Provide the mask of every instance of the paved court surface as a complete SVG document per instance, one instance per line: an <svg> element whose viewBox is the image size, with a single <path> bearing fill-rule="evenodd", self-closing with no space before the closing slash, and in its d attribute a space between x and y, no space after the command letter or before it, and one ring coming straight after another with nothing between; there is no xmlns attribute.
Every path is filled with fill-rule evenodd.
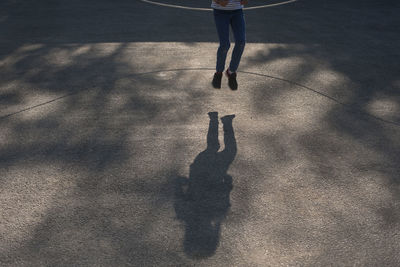
<svg viewBox="0 0 400 267"><path fill-rule="evenodd" d="M238 76L240 89L236 92L229 91L225 79L222 90L211 89L210 82L213 72L217 40L211 12L158 6L137 0L97 0L45 1L2 0L0 4L0 266L358 266L400 266L400 57L400 7L397 1L299 0L289 4L246 11L248 42ZM224 170L206 150L209 125L209 112L218 112L219 117L235 114L227 139L236 141L237 153L224 146L223 125L213 122L214 131L218 126L221 151L225 149L233 160ZM159 0L163 3L208 9L208 1ZM203 178L212 172L222 174L221 183ZM253 0L251 6L281 2Z"/></svg>

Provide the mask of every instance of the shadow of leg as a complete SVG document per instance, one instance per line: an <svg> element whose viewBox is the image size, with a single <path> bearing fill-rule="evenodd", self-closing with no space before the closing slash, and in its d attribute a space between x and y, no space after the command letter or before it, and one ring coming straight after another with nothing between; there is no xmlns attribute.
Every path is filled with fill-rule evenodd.
<svg viewBox="0 0 400 267"><path fill-rule="evenodd" d="M223 124L224 136L224 142L225 146L224 150L220 153L223 163L226 167L226 170L233 161L236 155L237 151L237 146L232 123L233 122L233 118L235 118L235 115L228 115L223 117L222 116L221 120Z"/></svg>
<svg viewBox="0 0 400 267"><path fill-rule="evenodd" d="M218 119L218 112L209 112L208 114L210 119L208 132L207 137L207 150L214 151L218 151L220 147L219 141L218 138L218 128L219 124Z"/></svg>

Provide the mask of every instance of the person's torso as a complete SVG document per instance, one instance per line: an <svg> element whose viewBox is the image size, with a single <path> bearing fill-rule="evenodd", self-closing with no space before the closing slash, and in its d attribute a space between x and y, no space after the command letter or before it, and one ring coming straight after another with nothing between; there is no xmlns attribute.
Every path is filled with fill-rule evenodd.
<svg viewBox="0 0 400 267"><path fill-rule="evenodd" d="M213 9L226 10L233 10L242 9L243 7L244 6L240 4L241 0L229 0L228 4L224 7L220 5L213 1L212 2L211 6Z"/></svg>

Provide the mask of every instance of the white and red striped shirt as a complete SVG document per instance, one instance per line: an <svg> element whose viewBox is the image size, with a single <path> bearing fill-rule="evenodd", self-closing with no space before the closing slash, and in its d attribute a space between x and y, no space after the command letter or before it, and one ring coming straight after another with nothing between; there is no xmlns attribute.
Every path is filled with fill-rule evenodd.
<svg viewBox="0 0 400 267"><path fill-rule="evenodd" d="M243 5L241 5L241 0L229 0L228 4L224 7L218 4L213 0L211 6L211 8L215 9L224 10L233 10L242 9L243 7Z"/></svg>

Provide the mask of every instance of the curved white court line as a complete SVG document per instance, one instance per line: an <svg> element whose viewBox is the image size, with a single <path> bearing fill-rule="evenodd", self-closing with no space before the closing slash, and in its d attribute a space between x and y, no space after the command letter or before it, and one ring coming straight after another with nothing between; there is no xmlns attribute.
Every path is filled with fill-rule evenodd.
<svg viewBox="0 0 400 267"><path fill-rule="evenodd" d="M243 71L237 71L240 73L273 79L288 83L307 90L313 93L317 94L334 102L340 105L351 113L356 114L356 113L370 117L382 122L396 127L400 127L400 123L382 118L374 115L366 111L360 109L358 110L353 108L351 104L344 103L337 99L329 95L307 86L294 81L289 80L282 77L273 76L266 74L253 72ZM86 88L86 89L73 92L70 93L40 104L23 109L15 112L0 116L0 123L5 120L17 114L32 110L51 103L73 95L76 95L84 91L90 90L92 88ZM158 70L140 73L132 73L131 77L146 75L164 72L189 71L215 71L215 68L199 67L201 68L190 68L170 69Z"/></svg>
<svg viewBox="0 0 400 267"><path fill-rule="evenodd" d="M139 1L144 2L150 4L161 6L173 8L190 10L201 11L211 11L214 9L208 8L200 8L183 6L177 5L167 4L149 0L141 0ZM244 10L249 10L265 8L273 7L283 5L288 4L299 1L300 0L288 0L288 1L271 4L264 5L251 7L244 8Z"/></svg>

